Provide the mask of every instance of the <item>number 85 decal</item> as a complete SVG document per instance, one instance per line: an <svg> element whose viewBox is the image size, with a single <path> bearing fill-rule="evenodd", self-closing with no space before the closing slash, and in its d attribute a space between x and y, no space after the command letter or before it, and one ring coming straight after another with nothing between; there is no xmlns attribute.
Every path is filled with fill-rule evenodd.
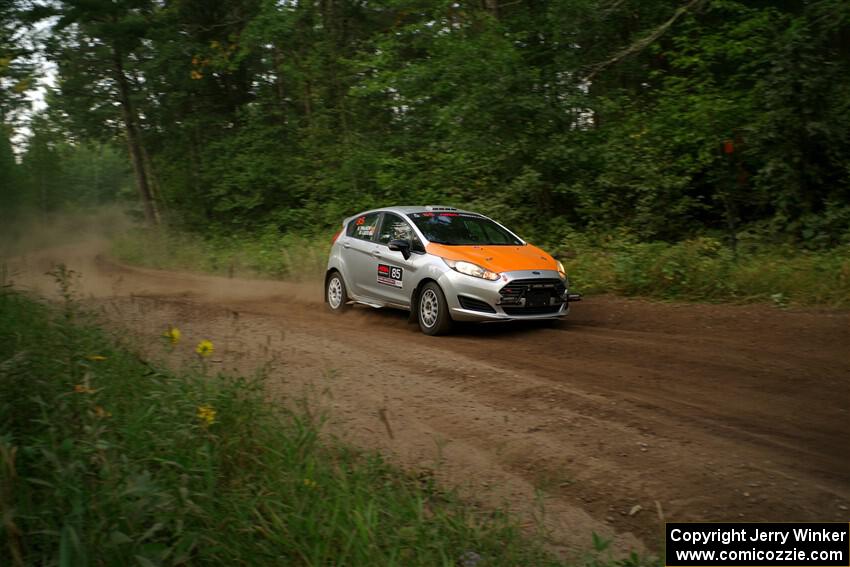
<svg viewBox="0 0 850 567"><path fill-rule="evenodd" d="M377 271L377 282L380 284L396 287L402 287L403 275L403 269L399 267L391 266L384 264L379 264Z"/></svg>

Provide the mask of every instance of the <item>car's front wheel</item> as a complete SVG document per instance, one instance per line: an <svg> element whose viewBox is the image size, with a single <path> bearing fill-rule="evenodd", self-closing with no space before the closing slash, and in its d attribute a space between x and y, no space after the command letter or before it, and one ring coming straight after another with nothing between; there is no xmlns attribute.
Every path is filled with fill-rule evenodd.
<svg viewBox="0 0 850 567"><path fill-rule="evenodd" d="M338 313L343 311L348 308L347 301L348 299L345 284L339 272L333 272L327 280L326 287L326 302L332 312Z"/></svg>
<svg viewBox="0 0 850 567"><path fill-rule="evenodd" d="M453 321L450 316L447 303L444 295L439 285L433 282L429 282L423 286L418 298L417 307L418 322L422 332L428 335L439 335L448 333L451 329Z"/></svg>

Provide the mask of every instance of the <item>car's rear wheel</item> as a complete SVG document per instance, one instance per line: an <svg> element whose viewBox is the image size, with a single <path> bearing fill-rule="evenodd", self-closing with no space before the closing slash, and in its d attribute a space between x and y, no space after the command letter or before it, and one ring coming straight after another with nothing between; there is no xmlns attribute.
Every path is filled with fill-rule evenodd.
<svg viewBox="0 0 850 567"><path fill-rule="evenodd" d="M334 272L327 278L326 289L326 302L330 310L337 313L344 311L348 308L347 302L348 300L345 284L339 272Z"/></svg>
<svg viewBox="0 0 850 567"><path fill-rule="evenodd" d="M433 282L429 282L423 287L418 299L417 306L417 313L419 325L422 332L428 335L439 335L448 333L451 329L453 321L450 316L447 303L444 295L439 285Z"/></svg>

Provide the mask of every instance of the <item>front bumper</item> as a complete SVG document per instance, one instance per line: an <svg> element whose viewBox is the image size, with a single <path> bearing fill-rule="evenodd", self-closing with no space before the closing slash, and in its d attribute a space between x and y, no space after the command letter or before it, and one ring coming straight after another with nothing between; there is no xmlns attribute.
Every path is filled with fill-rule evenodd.
<svg viewBox="0 0 850 567"><path fill-rule="evenodd" d="M457 321L501 321L550 319L562 317L569 313L569 302L580 300L580 295L570 293L557 271L543 270L533 270L505 272L499 280L490 281L449 270L440 277L438 282L443 290L453 319Z"/></svg>

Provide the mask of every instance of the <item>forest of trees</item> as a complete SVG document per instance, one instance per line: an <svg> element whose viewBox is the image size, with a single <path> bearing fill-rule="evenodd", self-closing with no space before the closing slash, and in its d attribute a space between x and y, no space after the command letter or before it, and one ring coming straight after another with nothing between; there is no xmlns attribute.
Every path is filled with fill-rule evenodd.
<svg viewBox="0 0 850 567"><path fill-rule="evenodd" d="M86 206L132 196L142 216L200 231L247 231L274 226L283 231L306 232L322 229L367 206L442 202L477 209L549 241L564 231L619 232L641 239L674 241L709 232L733 242L743 233L821 249L850 242L850 3L845 0L471 0L43 0L0 0L0 207L4 211ZM22 114L26 92L35 86L43 59L53 63L57 75L44 111ZM26 118L31 134L16 160L9 142L13 126ZM20 38L33 29L43 29L44 40L27 46Z"/></svg>

